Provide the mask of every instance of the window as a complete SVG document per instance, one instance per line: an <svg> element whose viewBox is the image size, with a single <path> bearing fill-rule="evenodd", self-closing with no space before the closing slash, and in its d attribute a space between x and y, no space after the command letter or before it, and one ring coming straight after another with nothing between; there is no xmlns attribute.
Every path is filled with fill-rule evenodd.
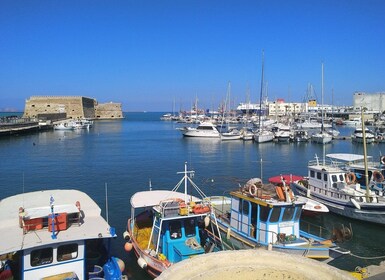
<svg viewBox="0 0 385 280"><path fill-rule="evenodd" d="M249 202L247 201L243 201L243 202L242 206L243 204L242 212L244 215L248 215L249 213Z"/></svg>
<svg viewBox="0 0 385 280"><path fill-rule="evenodd" d="M180 239L182 237L181 226L181 222L179 221L172 221L171 223L170 221L169 227L170 235L171 239Z"/></svg>
<svg viewBox="0 0 385 280"><path fill-rule="evenodd" d="M296 212L294 220L297 221L299 220L302 212L302 206L298 207L296 207Z"/></svg>
<svg viewBox="0 0 385 280"><path fill-rule="evenodd" d="M324 182L325 182L329 181L328 180L327 174L324 174L324 180L323 178Z"/></svg>
<svg viewBox="0 0 385 280"><path fill-rule="evenodd" d="M78 244L66 244L68 245L63 245L58 247L57 252L57 260L60 261L64 261L74 259L76 259L78 255Z"/></svg>
<svg viewBox="0 0 385 280"><path fill-rule="evenodd" d="M312 169L310 172L310 177L314 178L315 177L315 173Z"/></svg>
<svg viewBox="0 0 385 280"><path fill-rule="evenodd" d="M336 175L332 175L331 178L332 178L332 182L337 182L337 176Z"/></svg>
<svg viewBox="0 0 385 280"><path fill-rule="evenodd" d="M317 172L317 179L321 179L321 173L319 172Z"/></svg>
<svg viewBox="0 0 385 280"><path fill-rule="evenodd" d="M185 220L184 224L185 226L185 233L187 237L191 237L196 235L196 223L194 218L190 219Z"/></svg>
<svg viewBox="0 0 385 280"><path fill-rule="evenodd" d="M283 214L282 221L291 221L293 217L295 211L295 207L285 207L284 210Z"/></svg>
<svg viewBox="0 0 385 280"><path fill-rule="evenodd" d="M39 266L52 263L53 259L53 248L45 248L41 249L33 250L30 255L30 258L31 266Z"/></svg>
<svg viewBox="0 0 385 280"><path fill-rule="evenodd" d="M281 208L280 207L276 207L272 209L270 218L270 222L278 222L280 216L281 210Z"/></svg>
<svg viewBox="0 0 385 280"><path fill-rule="evenodd" d="M269 208L265 207L260 207L260 219L262 222L266 222L269 214Z"/></svg>

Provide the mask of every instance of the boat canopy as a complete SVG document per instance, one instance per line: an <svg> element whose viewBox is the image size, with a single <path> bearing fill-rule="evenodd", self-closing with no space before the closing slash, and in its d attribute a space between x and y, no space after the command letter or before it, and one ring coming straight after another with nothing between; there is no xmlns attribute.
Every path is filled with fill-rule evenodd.
<svg viewBox="0 0 385 280"><path fill-rule="evenodd" d="M153 190L151 191L146 191L138 192L133 195L130 200L131 206L134 208L139 208L150 207L158 205L161 201L169 199L173 199L175 198L184 200L185 199L185 195L184 193L166 190ZM202 200L194 196L188 195L188 201L199 201Z"/></svg>
<svg viewBox="0 0 385 280"><path fill-rule="evenodd" d="M285 184L289 184L294 181L302 180L303 178L302 176L287 174L285 175L280 175L272 177L269 178L268 181L273 184L278 184L282 183L282 179L284 180Z"/></svg>
<svg viewBox="0 0 385 280"><path fill-rule="evenodd" d="M326 157L331 159L332 160L336 160L346 162L352 162L363 161L364 159L364 155L345 153L333 153L331 154L327 154ZM366 157L369 159L372 157L370 156Z"/></svg>

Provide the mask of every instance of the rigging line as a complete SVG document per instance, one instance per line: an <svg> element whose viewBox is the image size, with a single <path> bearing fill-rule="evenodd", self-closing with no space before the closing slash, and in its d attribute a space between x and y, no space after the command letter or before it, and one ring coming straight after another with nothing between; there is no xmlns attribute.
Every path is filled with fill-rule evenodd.
<svg viewBox="0 0 385 280"><path fill-rule="evenodd" d="M385 254L384 256L370 257L365 257L356 255L352 253L348 253L352 256L360 259L364 259L368 260L373 259L378 259L385 258Z"/></svg>

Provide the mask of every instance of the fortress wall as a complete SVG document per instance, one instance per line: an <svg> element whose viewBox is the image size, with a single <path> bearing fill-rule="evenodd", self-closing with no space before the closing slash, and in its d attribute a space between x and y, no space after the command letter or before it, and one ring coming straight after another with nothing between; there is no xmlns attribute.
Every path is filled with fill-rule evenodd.
<svg viewBox="0 0 385 280"><path fill-rule="evenodd" d="M121 103L115 103L112 102L108 103L101 103L96 105L95 110L95 118L98 119L119 119L123 118Z"/></svg>
<svg viewBox="0 0 385 280"><path fill-rule="evenodd" d="M112 103L114 102L100 104L93 98L78 96L33 96L26 100L24 113L24 117L44 117L45 116L50 119L54 118L58 119L66 118L70 118L75 119L79 118L102 119L115 119L123 118L122 108L120 103Z"/></svg>

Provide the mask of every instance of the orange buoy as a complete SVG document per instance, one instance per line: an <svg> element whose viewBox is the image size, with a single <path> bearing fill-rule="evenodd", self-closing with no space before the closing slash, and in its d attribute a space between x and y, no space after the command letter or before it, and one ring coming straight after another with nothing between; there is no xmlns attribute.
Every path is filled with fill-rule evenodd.
<svg viewBox="0 0 385 280"><path fill-rule="evenodd" d="M132 243L128 242L126 242L124 246L124 250L127 252L130 252L131 251L133 247Z"/></svg>

